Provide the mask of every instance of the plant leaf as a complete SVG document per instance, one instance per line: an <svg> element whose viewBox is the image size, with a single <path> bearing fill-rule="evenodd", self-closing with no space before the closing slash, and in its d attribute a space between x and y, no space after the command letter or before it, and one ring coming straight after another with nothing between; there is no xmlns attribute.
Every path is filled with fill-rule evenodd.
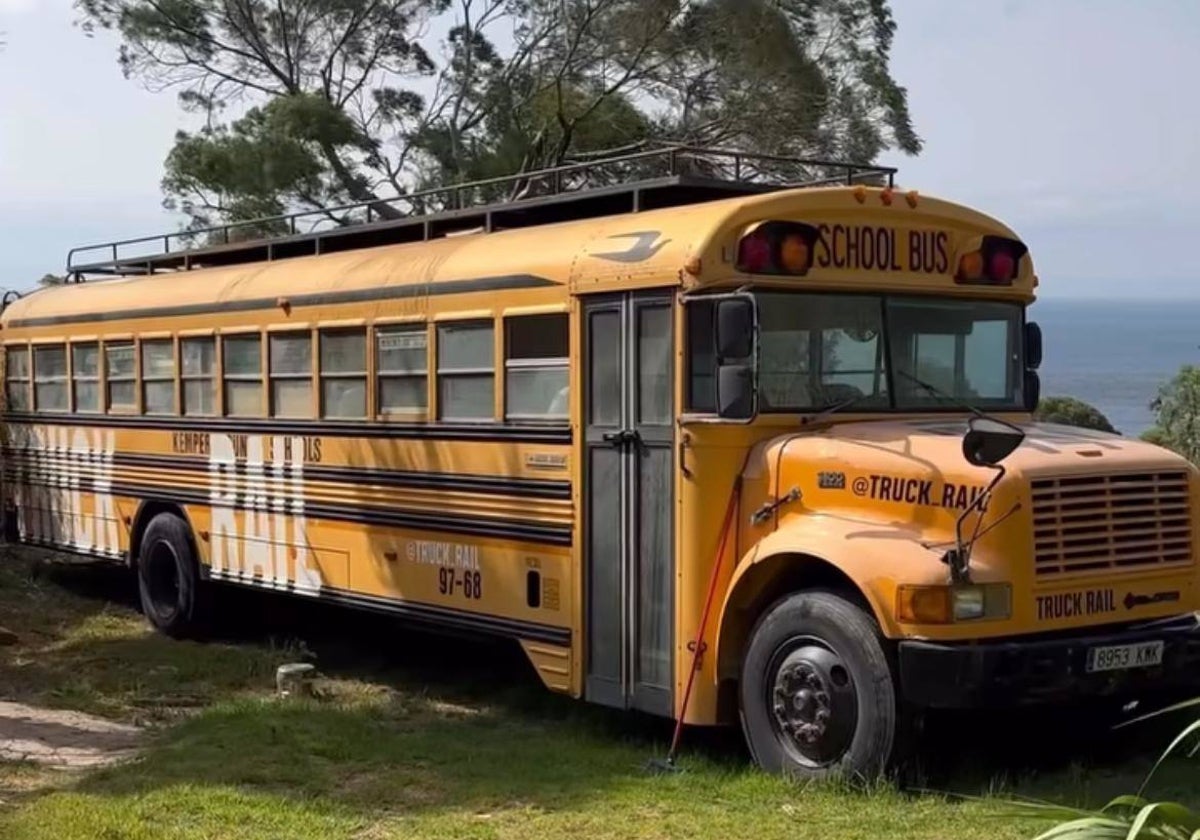
<svg viewBox="0 0 1200 840"><path fill-rule="evenodd" d="M1151 779L1161 765L1174 751L1180 744L1196 732L1200 732L1200 719L1196 719L1177 736L1160 756L1147 774L1142 784L1137 793L1138 797L1143 794Z"/></svg>

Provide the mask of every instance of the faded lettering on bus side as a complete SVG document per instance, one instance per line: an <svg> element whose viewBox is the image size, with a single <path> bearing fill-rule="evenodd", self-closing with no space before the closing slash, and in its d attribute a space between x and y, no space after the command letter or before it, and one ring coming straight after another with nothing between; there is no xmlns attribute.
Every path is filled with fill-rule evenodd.
<svg viewBox="0 0 1200 840"><path fill-rule="evenodd" d="M216 434L205 432L173 432L172 437L172 450L178 454L199 455L209 457L212 451L212 439ZM309 436L297 437L284 435L281 439L285 448L285 460L291 461L294 457L292 449L298 445L304 461L311 463L320 463L322 455L321 438ZM227 441L237 460L247 460L250 436L245 434L228 434L220 433L220 437ZM274 437L270 436L257 436L263 439L268 450L272 450Z"/></svg>
<svg viewBox="0 0 1200 840"><path fill-rule="evenodd" d="M886 227L867 225L820 224L814 263L819 267L856 271L873 271L945 274L950 266L948 232L935 230L900 230Z"/></svg>
<svg viewBox="0 0 1200 840"><path fill-rule="evenodd" d="M209 464L211 523L210 569L215 576L268 586L315 593L322 585L320 570L313 562L308 544L304 494L304 441L299 437L215 434L211 434ZM239 443L244 446L244 471L238 471ZM237 510L243 513L239 523Z"/></svg>

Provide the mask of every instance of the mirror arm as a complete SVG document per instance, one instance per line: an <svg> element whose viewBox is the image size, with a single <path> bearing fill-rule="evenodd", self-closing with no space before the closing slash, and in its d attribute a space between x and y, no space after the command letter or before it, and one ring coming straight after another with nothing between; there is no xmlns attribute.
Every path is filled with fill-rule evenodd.
<svg viewBox="0 0 1200 840"><path fill-rule="evenodd" d="M1007 472L1002 464L997 464L992 467L996 473L991 481L981 494L965 508L956 520L955 529L956 547L946 552L942 559L950 567L952 583L970 583L970 557L976 537L973 535L970 542L963 542L962 527L968 515L978 507L980 518L975 530L976 536L986 513L991 494Z"/></svg>

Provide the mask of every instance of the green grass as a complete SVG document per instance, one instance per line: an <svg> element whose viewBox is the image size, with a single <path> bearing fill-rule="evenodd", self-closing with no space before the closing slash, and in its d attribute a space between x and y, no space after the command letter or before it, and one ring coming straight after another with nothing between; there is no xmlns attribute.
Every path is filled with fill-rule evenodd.
<svg viewBox="0 0 1200 840"><path fill-rule="evenodd" d="M689 732L679 775L646 774L646 760L664 754L670 725L588 706L544 691L517 651L463 640L438 640L380 620L268 598L238 598L238 615L265 615L230 632L229 640L202 645L170 641L151 634L129 600L131 589L121 577L73 568L31 581L27 561L0 561L0 623L22 636L19 645L0 649L0 697L71 708L150 725L143 758L125 765L79 774L0 764L0 838L234 838L534 837L857 838L1021 838L1036 835L1039 824L995 818L991 796L998 790L1074 804L1096 804L1132 789L1163 742L1162 729L1138 735L1146 744L1105 740L1079 747L1085 763L1072 763L1044 732L1021 730L991 717L953 724L924 751L928 787L976 798L905 792L888 785L866 792L833 785L796 786L752 770L734 733ZM271 696L274 667L303 653L314 657L323 673L320 700L280 701ZM1200 800L1200 773L1180 761L1165 770L1160 798Z"/></svg>

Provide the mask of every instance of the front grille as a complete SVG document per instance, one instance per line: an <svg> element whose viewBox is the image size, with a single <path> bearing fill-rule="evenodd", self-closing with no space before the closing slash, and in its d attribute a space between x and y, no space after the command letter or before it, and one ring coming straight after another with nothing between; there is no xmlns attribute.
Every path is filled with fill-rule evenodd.
<svg viewBox="0 0 1200 840"><path fill-rule="evenodd" d="M1077 476L1039 479L1032 481L1032 503L1036 573L1041 576L1184 565L1192 562L1192 541L1188 475L1183 471Z"/></svg>

